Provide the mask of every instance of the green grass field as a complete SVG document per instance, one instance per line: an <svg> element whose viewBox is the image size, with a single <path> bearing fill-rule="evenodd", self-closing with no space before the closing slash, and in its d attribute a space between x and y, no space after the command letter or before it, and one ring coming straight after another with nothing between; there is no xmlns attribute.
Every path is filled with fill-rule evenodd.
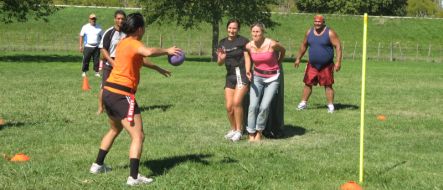
<svg viewBox="0 0 443 190"><path fill-rule="evenodd" d="M234 144L222 138L228 129L228 122L225 114L223 89L225 69L207 61L203 58L189 58L181 67L173 67L167 64L165 58L155 58L155 63L174 72L172 78L165 78L149 69L143 69L137 99L142 110L146 137L140 170L144 174L153 176L156 180L154 184L133 189L304 189L336 190L342 184L350 180L358 181L361 64L357 61L344 61L342 71L336 74L336 97L337 111L333 114L327 114L323 89L319 87L314 89L308 110L296 112L295 107L301 97L303 68L294 69L291 63L285 63L285 137L281 139L267 139L259 143L248 143L246 139ZM101 138L108 129L106 115L95 116L99 80L91 74L89 78L92 90L88 92L81 91L81 57L77 54L65 54L17 52L0 54L0 117L6 120L6 125L0 126L0 153L11 155L22 152L30 156L31 160L25 163L12 163L0 158L0 189L123 189L129 172L128 159L129 135L124 132L116 141L105 162L113 167L114 171L101 175L89 174L88 169L95 160ZM397 190L442 189L443 137L443 116L441 107L443 90L442 64L430 63L396 62L392 63L369 61L367 75L364 188L368 190L393 189ZM376 119L379 114L386 114L387 120L383 122Z"/></svg>

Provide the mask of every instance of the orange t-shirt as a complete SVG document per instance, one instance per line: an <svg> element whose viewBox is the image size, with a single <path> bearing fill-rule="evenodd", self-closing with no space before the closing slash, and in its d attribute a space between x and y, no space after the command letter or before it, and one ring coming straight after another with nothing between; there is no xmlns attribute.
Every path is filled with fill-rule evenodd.
<svg viewBox="0 0 443 190"><path fill-rule="evenodd" d="M140 70L142 66L143 62L143 56L137 54L137 50L144 44L137 40L129 38L125 38L119 42L116 48L115 64L113 68L107 81L113 83L121 85L136 90L139 83L140 75ZM107 86L104 86L104 88L110 91L115 93L129 96L130 93Z"/></svg>

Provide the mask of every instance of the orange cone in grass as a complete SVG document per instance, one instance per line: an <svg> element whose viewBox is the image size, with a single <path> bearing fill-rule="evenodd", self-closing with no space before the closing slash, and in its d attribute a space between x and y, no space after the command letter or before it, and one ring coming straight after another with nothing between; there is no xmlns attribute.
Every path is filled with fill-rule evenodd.
<svg viewBox="0 0 443 190"><path fill-rule="evenodd" d="M83 79L82 89L83 91L87 91L91 89L89 85L88 79L87 76L84 76Z"/></svg>
<svg viewBox="0 0 443 190"><path fill-rule="evenodd" d="M340 190L363 190L363 189L360 185L353 181L350 181L346 183L342 185L341 184Z"/></svg>
<svg viewBox="0 0 443 190"><path fill-rule="evenodd" d="M19 153L15 155L10 159L10 161L15 162L25 162L30 160L30 158L26 155L23 153Z"/></svg>
<svg viewBox="0 0 443 190"><path fill-rule="evenodd" d="M386 120L386 116L382 114L381 114L377 116L377 120L381 121L385 121Z"/></svg>

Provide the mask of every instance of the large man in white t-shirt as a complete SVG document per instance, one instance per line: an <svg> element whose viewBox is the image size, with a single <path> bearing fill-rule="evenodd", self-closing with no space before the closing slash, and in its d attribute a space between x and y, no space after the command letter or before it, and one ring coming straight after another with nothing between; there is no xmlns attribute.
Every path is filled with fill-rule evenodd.
<svg viewBox="0 0 443 190"><path fill-rule="evenodd" d="M98 47L100 43L102 36L102 30L100 26L96 24L97 18L95 14L89 14L89 23L85 24L82 28L80 32L79 43L80 52L84 53L83 54L82 76L85 77L86 73L89 69L89 63L92 56L93 59L95 76L100 77L99 70L99 65L100 51Z"/></svg>

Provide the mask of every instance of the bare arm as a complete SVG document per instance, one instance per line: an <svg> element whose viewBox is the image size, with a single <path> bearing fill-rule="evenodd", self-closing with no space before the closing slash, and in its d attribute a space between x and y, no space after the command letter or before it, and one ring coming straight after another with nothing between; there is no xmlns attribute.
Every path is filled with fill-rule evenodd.
<svg viewBox="0 0 443 190"><path fill-rule="evenodd" d="M342 50L340 41L338 35L337 36L336 32L331 29L330 28L329 33L330 40L336 51L336 55L335 68L334 66L335 71L339 71L341 67L342 54Z"/></svg>
<svg viewBox="0 0 443 190"><path fill-rule="evenodd" d="M271 46L274 50L274 51L279 53L278 62L280 65L283 61L285 56L286 49L279 43L274 41L270 42L272 43Z"/></svg>
<svg viewBox="0 0 443 190"><path fill-rule="evenodd" d="M307 40L308 34L309 36L310 29L307 30L309 31L307 31L298 51L296 59L294 63L294 67L298 68L301 61L301 59L304 55L306 52L308 45Z"/></svg>
<svg viewBox="0 0 443 190"><path fill-rule="evenodd" d="M83 36L79 36L79 51L82 52L83 52Z"/></svg>
<svg viewBox="0 0 443 190"><path fill-rule="evenodd" d="M101 48L100 51L103 56L108 63L112 65L110 66L114 66L114 61L110 56L109 52L104 48Z"/></svg>
<svg viewBox="0 0 443 190"><path fill-rule="evenodd" d="M218 48L220 49L217 49L217 54L218 58L217 59L217 63L219 66L223 65L226 58L226 54L224 50L222 48Z"/></svg>
<svg viewBox="0 0 443 190"><path fill-rule="evenodd" d="M155 70L166 77L167 77L171 76L171 72L160 67L151 62L148 58L144 58L143 61L143 66L147 67L153 70Z"/></svg>
<svg viewBox="0 0 443 190"><path fill-rule="evenodd" d="M178 55L180 52L182 50L174 46L166 49L162 48L149 48L145 46L140 46L142 47L138 48L137 53L145 57L152 57L164 55Z"/></svg>
<svg viewBox="0 0 443 190"><path fill-rule="evenodd" d="M248 51L244 51L244 55L245 65L246 74L249 80L253 79L252 78L251 69L251 61L250 56Z"/></svg>

